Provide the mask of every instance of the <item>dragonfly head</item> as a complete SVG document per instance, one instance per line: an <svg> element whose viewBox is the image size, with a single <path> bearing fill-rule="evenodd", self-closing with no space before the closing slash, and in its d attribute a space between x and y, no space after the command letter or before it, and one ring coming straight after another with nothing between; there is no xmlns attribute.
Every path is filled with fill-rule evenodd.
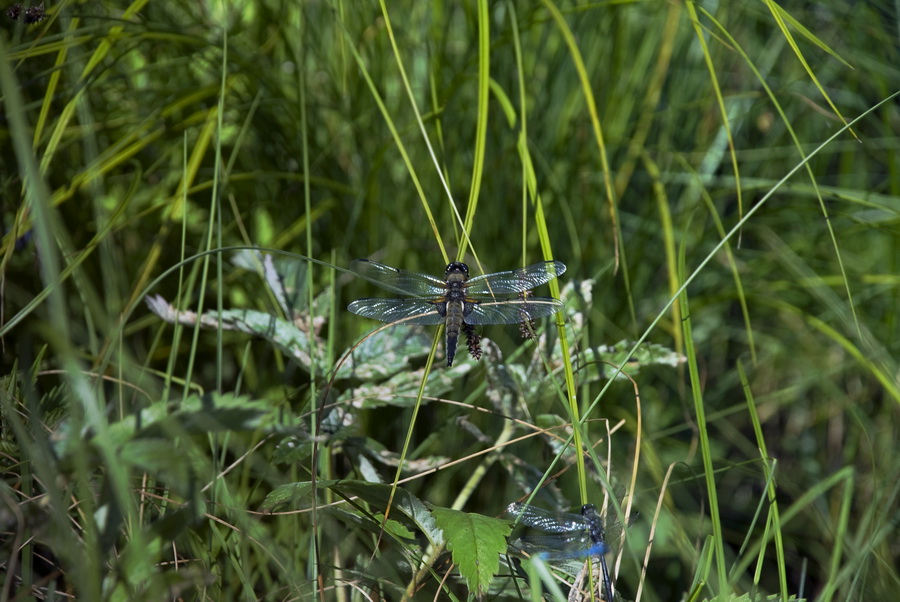
<svg viewBox="0 0 900 602"><path fill-rule="evenodd" d="M453 262L447 265L445 272L445 280L449 280L453 276L457 277L461 276L463 280L467 280L469 276L469 268L465 263L459 262Z"/></svg>

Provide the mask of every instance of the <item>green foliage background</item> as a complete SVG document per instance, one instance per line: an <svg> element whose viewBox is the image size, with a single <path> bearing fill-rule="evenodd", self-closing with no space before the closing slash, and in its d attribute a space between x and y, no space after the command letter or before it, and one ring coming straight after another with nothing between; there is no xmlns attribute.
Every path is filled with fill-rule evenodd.
<svg viewBox="0 0 900 602"><path fill-rule="evenodd" d="M823 600L886 600L900 588L897 542L900 260L898 8L891 2L382 2L137 2L127 5L68 1L46 5L47 19L33 26L6 19L0 43L2 244L2 471L0 514L4 599L55 589L83 599L443 599L528 597L530 588L503 556L495 577L479 555L495 563L508 525L484 520L537 489L536 505L574 508L624 490L642 517L629 530L616 583L622 599L673 600L768 594ZM438 275L449 260L465 259L477 275L555 258L569 266L559 286L594 279L592 293L567 297L566 328L546 324L548 347L518 340L515 327L484 327L488 356L479 363L462 357L452 370L426 359L433 338L397 325L363 344L350 374L329 380L344 353L375 326L343 310L350 299L377 293L343 269L355 256ZM281 263L289 299L280 299L275 281L235 267L236 246L291 252L295 263ZM150 296L209 318L199 330L190 316L175 328L147 309ZM580 441L597 453L585 461L572 451ZM630 382L596 360L626 367Z"/></svg>

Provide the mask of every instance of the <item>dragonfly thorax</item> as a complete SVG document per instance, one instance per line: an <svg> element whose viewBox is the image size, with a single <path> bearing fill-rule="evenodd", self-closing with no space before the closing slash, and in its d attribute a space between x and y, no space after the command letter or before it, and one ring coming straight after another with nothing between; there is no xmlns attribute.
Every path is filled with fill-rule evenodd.
<svg viewBox="0 0 900 602"><path fill-rule="evenodd" d="M605 536L603 526L603 520L598 511L597 507L593 504L586 504L581 508L582 514L589 524L590 537L595 544L601 543L605 540Z"/></svg>

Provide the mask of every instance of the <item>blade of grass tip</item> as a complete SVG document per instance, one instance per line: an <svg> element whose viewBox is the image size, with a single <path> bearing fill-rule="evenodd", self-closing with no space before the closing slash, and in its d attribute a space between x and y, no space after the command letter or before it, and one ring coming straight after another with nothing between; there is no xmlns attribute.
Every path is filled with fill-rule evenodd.
<svg viewBox="0 0 900 602"><path fill-rule="evenodd" d="M642 153L643 163L651 180L652 189L657 202L658 212L660 216L660 227L663 236L664 252L666 263L667 278L671 296L674 297L678 288L677 254L675 241L674 228L671 213L671 207L662 181L662 177L657 165L648 154ZM676 327L673 331L675 343L675 351L680 354L684 345L681 330ZM672 318L673 324L679 324L681 320L681 313L678 304L672 304Z"/></svg>
<svg viewBox="0 0 900 602"><path fill-rule="evenodd" d="M69 122L88 87L86 83L91 73L106 57L112 46L112 40L120 39L125 26L119 25L113 25L109 30L107 35L101 38L97 47L82 70L81 77L76 86L76 92L74 96L63 108L52 133L40 165L41 172L45 174L67 128ZM135 17L149 0L136 0L121 14L121 20L126 21Z"/></svg>
<svg viewBox="0 0 900 602"><path fill-rule="evenodd" d="M718 596L727 597L730 593L730 585L727 579L724 551L724 541L718 503L715 477L712 459L712 451L705 413L704 401L702 395L702 387L697 359L697 352L694 346L688 291L681 292L678 298L681 305L683 319L680 325L684 331L685 353L687 360L692 396L694 403L697 429L700 439L700 446L710 507L710 516L718 581ZM686 269L686 245L681 245L679 252L679 278L684 281Z"/></svg>
<svg viewBox="0 0 900 602"><path fill-rule="evenodd" d="M653 517L650 524L650 529L648 542L641 568L641 575L636 593L635 602L641 602L642 591L646 576L649 564L652 545L655 539L655 534L662 508L669 481L676 465L674 463L669 465L662 482L659 494L657 498L657 502Z"/></svg>
<svg viewBox="0 0 900 602"><path fill-rule="evenodd" d="M681 9L679 3L670 3L663 32L660 36L658 56L650 78L647 83L645 95L640 107L633 133L630 137L624 158L618 168L615 183L616 198L623 198L639 157L646 154L645 144L653 126L657 120L657 108L666 82L671 74L669 69L681 23Z"/></svg>
<svg viewBox="0 0 900 602"><path fill-rule="evenodd" d="M637 418L634 439L634 452L627 496L627 501L623 509L618 508L617 499L613 505L619 513L623 526L632 512L642 445L642 408L638 384L631 376L626 374L627 378L631 381L634 392ZM624 546L621 546L617 555L613 573L616 578L624 555ZM607 436L611 439L609 432L609 424L607 421ZM622 535L623 541L626 535L626 530L622 529Z"/></svg>
<svg viewBox="0 0 900 602"><path fill-rule="evenodd" d="M442 254L445 263L449 263L449 257L447 253L426 197L394 123L374 85L363 61L350 39L348 45L369 88L389 128L400 153L406 165L417 191L424 210ZM451 208L460 224L464 223L458 213L448 185L445 180L440 164L435 155L415 100L398 48L385 1L380 1L385 26L394 54L404 87L410 100L410 104L439 178L447 194ZM340 24L345 34L349 39L349 34L341 21ZM467 233L463 232L467 245L468 243Z"/></svg>
<svg viewBox="0 0 900 602"><path fill-rule="evenodd" d="M786 526L799 514L816 503L817 499L822 496L832 488L847 482L853 483L854 477L854 466L845 466L817 483L807 490L787 508L781 518L781 525ZM747 569L761 546L768 542L757 540L749 550L748 554L742 558L734 570L735 574L742 575Z"/></svg>
<svg viewBox="0 0 900 602"><path fill-rule="evenodd" d="M806 60L796 41L787 26L785 20L790 20L792 24L799 26L799 23L784 9L772 0L763 0L764 4L768 7L779 28L805 70L814 84L840 121L847 127L847 122L821 84ZM810 40L821 48L825 49L829 48L804 27L798 29ZM831 52L832 56L840 60L846 65L850 65ZM850 127L849 132L859 141L854 131Z"/></svg>
<svg viewBox="0 0 900 602"><path fill-rule="evenodd" d="M517 148L522 164L522 201L521 205L522 225L521 240L522 248L521 261L522 265L527 265L527 238L528 192L527 192L530 162L527 152L527 99L524 74L524 64L520 37L514 1L510 0L506 4L508 9L509 21L512 36L519 102L519 133L517 139ZM514 127L514 115L510 120L510 127ZM533 169L530 176L534 178ZM535 183L533 189L537 188Z"/></svg>
<svg viewBox="0 0 900 602"><path fill-rule="evenodd" d="M462 260L470 243L469 234L472 230L477 209L484 167L488 117L488 96L490 84L490 23L487 0L478 0L478 79L477 112L474 155L469 195L463 227L464 239L459 248L457 260Z"/></svg>
<svg viewBox="0 0 900 602"><path fill-rule="evenodd" d="M727 241L737 233L752 216L756 214L793 175L802 168L823 149L829 145L851 126L865 118L883 105L900 96L900 90L888 96L862 112L847 125L838 130L821 143L801 161L787 172L756 204L749 208L747 212L710 251L693 270L680 286L677 292L679 297L699 275L725 245ZM622 370L627 361L645 341L671 305L678 301L678 297L672 297L664 305L656 316L636 341L620 367L609 378L588 409L587 413L591 412ZM879 380L889 386L893 392L896 388L892 383L883 381L879 376ZM550 281L551 291L555 281ZM558 315L558 322L562 318Z"/></svg>
<svg viewBox="0 0 900 602"><path fill-rule="evenodd" d="M617 212L611 174L601 124L597 113L592 84L575 38L562 13L552 0L542 0L543 4L550 13L566 43L578 76L584 96L594 135L599 151L606 195L609 206L610 218L613 225L615 264L615 272L620 265L620 227Z"/></svg>
<svg viewBox="0 0 900 602"><path fill-rule="evenodd" d="M700 6L701 12L717 27L728 43L732 45L754 74L778 113L796 148L801 158L805 157L805 153L797 135L779 102L762 74L739 43L731 35L715 18ZM811 165L806 162L805 167L809 176L814 192L823 214L838 264L851 312L857 331L858 336L862 338L861 325L858 318L846 270L831 220ZM791 18L792 24L799 28L803 27ZM755 348L751 341L751 351L754 355L755 364ZM809 34L811 41L815 42L819 39ZM743 296L741 291L742 309L744 304ZM748 335L752 335L748 322Z"/></svg>
<svg viewBox="0 0 900 602"><path fill-rule="evenodd" d="M42 136L44 130L47 125L49 115L53 105L52 100L57 97L59 82L63 72L63 68L67 61L69 44L61 44L54 63L54 67L48 79L46 91L42 102L33 137L33 147L37 148ZM77 30L80 23L80 19L76 17L69 20L69 36L73 32Z"/></svg>
<svg viewBox="0 0 900 602"><path fill-rule="evenodd" d="M782 599L787 600L788 594L786 572L786 561L784 549L784 543L775 488L774 475L774 470L769 467L769 457L756 406L754 397L747 378L743 362L739 359L736 364L741 384L744 391L753 428L762 463L766 473L767 490L774 531L774 537L779 578L779 583Z"/></svg>
<svg viewBox="0 0 900 602"><path fill-rule="evenodd" d="M875 363L856 345L849 339L823 320L809 314L796 306L779 301L769 299L767 303L784 311L788 311L793 314L798 316L838 344L873 375L895 401L900 405L900 389L893 375L896 374L895 366L880 366ZM888 354L884 356L890 358Z"/></svg>
<svg viewBox="0 0 900 602"><path fill-rule="evenodd" d="M729 113L725 106L724 99L712 59L695 6L694 1L687 1L685 5L689 13L691 21L707 67L710 79L722 120L722 124L728 144L735 180L735 190L739 217L743 217L744 213L740 173L733 136L731 131ZM738 246L740 249L740 233L738 239Z"/></svg>
<svg viewBox="0 0 900 602"><path fill-rule="evenodd" d="M683 157L678 157L677 160L697 184L700 196L703 200L720 238L724 243L723 248L725 252L728 265L735 283L736 296L739 302L748 346L753 364L757 364L757 355L754 332L749 315L749 306L740 275L740 271L736 260L723 223L708 190L703 186L701 177ZM679 333L677 341L681 342L681 338Z"/></svg>

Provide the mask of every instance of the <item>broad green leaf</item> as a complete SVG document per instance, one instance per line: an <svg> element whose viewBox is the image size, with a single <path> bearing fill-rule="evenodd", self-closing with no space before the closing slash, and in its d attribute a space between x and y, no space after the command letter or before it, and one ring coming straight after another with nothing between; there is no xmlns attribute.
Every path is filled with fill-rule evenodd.
<svg viewBox="0 0 900 602"><path fill-rule="evenodd" d="M225 330L233 330L257 336L273 343L298 362L301 367L309 370L311 365L309 333L296 325L305 323L304 319L297 319L295 323L261 311L242 309L240 310L224 310L221 314L221 321L215 312L206 312L199 317L200 325L208 329L216 329L220 326ZM197 314L194 312L176 309L159 295L147 297L146 302L150 310L160 318L170 323L179 323L186 326L193 326L197 321Z"/></svg>
<svg viewBox="0 0 900 602"><path fill-rule="evenodd" d="M415 405L422 378L424 373L424 367L416 370L407 370L396 373L389 380L377 383L365 383L346 392L339 397L339 404L347 402L358 408L365 409L372 409L385 406L408 407ZM460 362L449 369L433 369L429 374L424 393L424 398L434 398L439 397L450 391L455 380L461 375L471 370L473 366L468 362ZM423 403L428 403L431 399L423 399Z"/></svg>
<svg viewBox="0 0 900 602"><path fill-rule="evenodd" d="M289 435L279 442L274 451L273 456L273 461L278 464L286 463L289 464L302 462L307 459L312 455L312 444L308 436L305 432L302 436L294 435Z"/></svg>
<svg viewBox="0 0 900 602"><path fill-rule="evenodd" d="M426 357L430 349L433 335L421 328L397 325L365 337L347 358L338 371L338 378L353 378L365 381L380 380L408 370L413 359Z"/></svg>
<svg viewBox="0 0 900 602"><path fill-rule="evenodd" d="M132 457L137 465L150 461L152 447L133 446L125 450L124 446L130 441L139 439L144 440L158 439L164 441L170 454L172 437L202 435L212 432L258 430L277 426L280 422L278 411L271 408L268 402L230 394L211 393L203 396L192 395L178 404L157 402L109 426L107 435L113 445L121 448ZM54 448L58 456L65 457L69 450L80 444L83 434L71 431L70 422L64 422L58 429L53 441Z"/></svg>
<svg viewBox="0 0 900 602"><path fill-rule="evenodd" d="M352 460L356 464L360 463L360 458L368 458L372 463L376 463L396 469L401 463L401 457L399 453L388 450L382 443L372 438L350 437L343 441L344 451ZM406 458L402 463L403 474L415 474L439 467L449 462L450 458L443 456L423 456L413 459ZM396 470L391 470L390 475L394 474Z"/></svg>
<svg viewBox="0 0 900 602"><path fill-rule="evenodd" d="M313 491L313 484L309 481L304 481L285 484L278 487L269 493L261 505L259 510L266 511L278 511L307 508L312 504L308 499ZM315 484L317 489L325 488L337 482L330 480L318 480Z"/></svg>
<svg viewBox="0 0 900 602"><path fill-rule="evenodd" d="M188 479L192 468L199 471L206 461L192 445L179 446L169 439L159 438L139 438L127 442L119 448L117 457L126 464L164 479L168 482L182 483ZM173 461L173 452L177 453L179 461ZM165 478L162 474L171 475L175 478Z"/></svg>
<svg viewBox="0 0 900 602"><path fill-rule="evenodd" d="M238 396L231 394L210 393L201 397L195 395L184 400L176 411L142 428L136 433L136 437L147 438L197 435L213 432L257 430L277 423L278 415L265 401L253 400L246 396Z"/></svg>
<svg viewBox="0 0 900 602"><path fill-rule="evenodd" d="M651 343L643 343L630 357L628 354L634 345L633 341L623 340L611 346L605 345L585 349L578 357L578 364L586 368L580 372L585 383L610 378L617 372L617 367L624 364L623 370L618 374L617 379L625 379L627 375L634 376L638 374L641 367L656 365L675 367L686 361L684 356L662 345Z"/></svg>
<svg viewBox="0 0 900 602"><path fill-rule="evenodd" d="M257 251L244 250L236 254L232 259L232 263L237 266L258 273L265 282L285 315L292 318L296 318L300 312L308 308L307 297L307 279L308 263L302 260L282 256L274 257L269 253L264 254Z"/></svg>
<svg viewBox="0 0 900 602"><path fill-rule="evenodd" d="M402 521L406 518L422 531L432 544L439 545L443 543L441 532L437 527L432 515L422 501L407 491L401 488L397 488L394 496L388 517ZM383 512L387 505L392 486L388 484L379 484L356 480L344 480L334 484L331 489L343 495L357 497L366 502L373 508Z"/></svg>
<svg viewBox="0 0 900 602"><path fill-rule="evenodd" d="M374 516L375 520L352 509L347 509L334 506L322 507L322 512L335 517L349 525L355 525L360 527L371 533L376 534L380 533L383 522L383 515L379 513ZM400 539L415 539L415 533L397 520L389 519L384 525L385 531Z"/></svg>
<svg viewBox="0 0 900 602"><path fill-rule="evenodd" d="M416 527L435 545L439 545L443 542L441 532L436 526L432 515L422 501L402 488L397 488L392 503L389 518ZM316 482L316 489L329 488L358 506L362 502L368 505L371 512L384 512L392 489L391 485L354 480L329 481L321 480ZM309 507L310 503L309 497L312 493L312 483L307 481L282 485L269 493L261 506L266 511L284 510Z"/></svg>
<svg viewBox="0 0 900 602"><path fill-rule="evenodd" d="M432 512L437 524L442 530L454 562L458 565L460 573L465 579L470 590L477 595L486 593L494 577L498 573L500 555L507 551L507 538L511 532L511 526L507 521L445 508L434 508Z"/></svg>

